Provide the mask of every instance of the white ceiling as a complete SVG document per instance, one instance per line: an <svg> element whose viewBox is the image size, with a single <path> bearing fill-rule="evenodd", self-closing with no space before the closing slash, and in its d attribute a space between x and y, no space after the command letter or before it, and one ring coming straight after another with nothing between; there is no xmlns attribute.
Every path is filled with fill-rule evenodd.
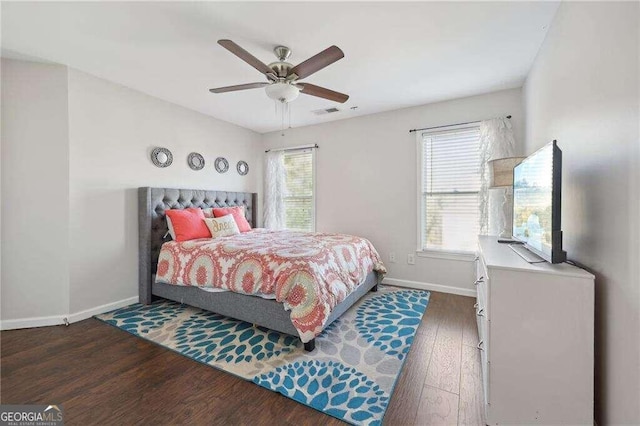
<svg viewBox="0 0 640 426"><path fill-rule="evenodd" d="M168 3L50 2L36 3L2 2L2 52L60 63L148 94L260 132L280 129L280 118L274 113L274 104L261 89L215 95L208 92L209 88L264 80L261 74L215 43L220 38L232 39L267 64L276 60L271 48L282 43L294 50L290 62L297 64L334 43L344 51L346 57L304 81L349 94L349 102L338 106L344 111L319 117L310 111L336 106L333 102L302 94L292 105L292 127L301 126L521 86L557 9L558 2L502 2L352 3L333 2L317 3Z"/></svg>

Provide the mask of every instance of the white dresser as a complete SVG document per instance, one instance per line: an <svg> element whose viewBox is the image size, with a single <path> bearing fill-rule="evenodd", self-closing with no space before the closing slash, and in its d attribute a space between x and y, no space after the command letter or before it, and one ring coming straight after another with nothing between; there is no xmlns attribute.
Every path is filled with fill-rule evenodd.
<svg viewBox="0 0 640 426"><path fill-rule="evenodd" d="M568 264L529 264L504 244L498 244L495 236L480 236L477 266L477 298L476 311L479 334L485 402L486 424L593 424L594 356L594 275Z"/></svg>

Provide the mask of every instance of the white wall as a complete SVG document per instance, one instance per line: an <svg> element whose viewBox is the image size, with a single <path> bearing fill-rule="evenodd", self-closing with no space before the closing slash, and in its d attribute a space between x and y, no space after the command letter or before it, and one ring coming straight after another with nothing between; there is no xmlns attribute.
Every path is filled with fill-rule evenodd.
<svg viewBox="0 0 640 426"><path fill-rule="evenodd" d="M67 67L2 59L2 150L1 154L2 186L2 234L1 318L3 323L19 325L20 319L38 317L56 317L55 322L59 322L68 313L69 267L69 241L68 236L69 200L67 99Z"/></svg>
<svg viewBox="0 0 640 426"><path fill-rule="evenodd" d="M66 67L39 63L2 59L2 329L57 324L66 316L72 321L83 319L94 313L137 301L138 289L138 244L137 187L146 186L262 192L262 146L259 134ZM166 169L155 168L148 157L154 146L168 147L174 155L174 163ZM192 171L186 164L187 155L195 150L205 156L206 166L202 171ZM231 169L225 174L215 172L212 161L219 156L227 157ZM246 160L251 168L247 176L239 176L234 167L238 160Z"/></svg>
<svg viewBox="0 0 640 426"><path fill-rule="evenodd" d="M69 74L70 178L71 310L75 312L138 295L138 239L137 186L147 186L260 192L262 179L262 149L260 135L251 131L149 96L113 83L70 69ZM148 157L154 146L164 146L172 151L175 160L171 166L163 169L155 167ZM186 164L187 155L195 150L205 157L206 165L203 170L193 171ZM217 173L212 164L217 156L226 156L231 166L226 174ZM250 168L249 175L241 176L234 169L238 160L246 160Z"/></svg>
<svg viewBox="0 0 640 426"><path fill-rule="evenodd" d="M521 143L524 130L520 88L499 92L316 125L286 130L284 138L279 131L262 136L266 148L316 143L320 146L317 152L317 230L321 232L340 232L363 236L371 240L380 253L392 279L444 285L473 291L473 262L435 258L416 257L416 265L407 265L407 254L416 252L417 244L417 186L416 137L409 129L485 119L511 114L517 143ZM397 263L388 263L390 251L396 251Z"/></svg>
<svg viewBox="0 0 640 426"><path fill-rule="evenodd" d="M640 167L639 106L639 4L608 2L563 2L560 7L526 82L524 91L526 118L526 149L528 154L552 139L557 139L563 153L563 187L562 224L565 248L569 258L583 264L596 274L596 419L599 424L640 424L640 418L640 242L638 222L640 218L640 187L638 171Z"/></svg>

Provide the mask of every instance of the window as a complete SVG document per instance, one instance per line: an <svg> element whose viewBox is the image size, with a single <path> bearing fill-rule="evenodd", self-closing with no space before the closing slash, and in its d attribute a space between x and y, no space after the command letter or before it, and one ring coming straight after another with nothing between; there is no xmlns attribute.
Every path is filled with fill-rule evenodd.
<svg viewBox="0 0 640 426"><path fill-rule="evenodd" d="M480 231L479 193L481 184L480 167L480 135L479 126L465 127L421 133L418 138L419 160L420 160L419 177L420 198L419 203L420 251L472 252L476 250L477 236Z"/></svg>
<svg viewBox="0 0 640 426"><path fill-rule="evenodd" d="M285 181L285 194L284 199L286 228L289 229L315 232L315 186L314 153L314 149L305 149L303 150L287 151L284 155L284 161L286 174Z"/></svg>

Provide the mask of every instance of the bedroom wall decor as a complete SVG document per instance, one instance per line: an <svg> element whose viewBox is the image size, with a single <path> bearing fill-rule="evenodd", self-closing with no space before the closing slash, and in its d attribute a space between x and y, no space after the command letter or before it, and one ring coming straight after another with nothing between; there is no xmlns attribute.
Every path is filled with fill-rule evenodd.
<svg viewBox="0 0 640 426"><path fill-rule="evenodd" d="M162 168L168 167L172 164L173 160L173 156L170 150L166 148L161 147L157 147L152 150L151 155L151 160L155 166Z"/></svg>
<svg viewBox="0 0 640 426"><path fill-rule="evenodd" d="M214 164L216 171L220 173L225 173L227 172L229 168L229 164L225 157L219 157L215 160Z"/></svg>
<svg viewBox="0 0 640 426"><path fill-rule="evenodd" d="M248 164L244 161L242 161L242 160L238 162L236 167L239 174L243 176L248 174L249 170L249 168Z"/></svg>
<svg viewBox="0 0 640 426"><path fill-rule="evenodd" d="M193 170L200 170L204 168L205 164L205 162L204 157L200 154L196 152L193 152L188 155L187 163L188 162L189 167Z"/></svg>

